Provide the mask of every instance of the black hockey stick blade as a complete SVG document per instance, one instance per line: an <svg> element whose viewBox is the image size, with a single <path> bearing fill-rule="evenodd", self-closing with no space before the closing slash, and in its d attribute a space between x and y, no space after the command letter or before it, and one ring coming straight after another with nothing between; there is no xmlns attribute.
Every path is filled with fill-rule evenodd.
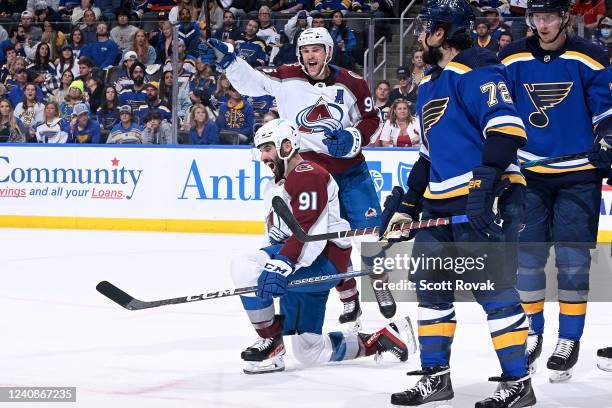
<svg viewBox="0 0 612 408"><path fill-rule="evenodd" d="M134 310L139 308L139 305L134 302L139 303L139 301L114 285L107 281L100 281L96 287L97 291L121 306L129 310Z"/></svg>

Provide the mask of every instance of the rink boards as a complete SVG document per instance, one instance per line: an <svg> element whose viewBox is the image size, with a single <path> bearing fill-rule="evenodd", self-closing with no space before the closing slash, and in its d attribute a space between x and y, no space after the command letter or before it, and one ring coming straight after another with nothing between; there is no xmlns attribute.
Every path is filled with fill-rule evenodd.
<svg viewBox="0 0 612 408"><path fill-rule="evenodd" d="M0 151L0 227L96 229L171 231L180 232L257 233L263 232L263 206L262 193L271 173L256 160L252 150L247 147L200 147L186 146L166 147L134 146L95 147L60 145L3 145ZM418 157L417 149L377 148L364 151L378 195L382 200L397 183L405 186L410 169ZM612 241L612 191L608 186L604 186L601 210L599 241L606 242Z"/></svg>

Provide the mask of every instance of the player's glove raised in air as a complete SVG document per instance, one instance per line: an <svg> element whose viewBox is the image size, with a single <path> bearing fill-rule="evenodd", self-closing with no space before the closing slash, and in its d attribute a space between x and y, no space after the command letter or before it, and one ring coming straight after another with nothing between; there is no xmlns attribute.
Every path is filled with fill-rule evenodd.
<svg viewBox="0 0 612 408"><path fill-rule="evenodd" d="M381 216L381 223L382 221L381 231L385 231L380 238L385 238L390 242L409 240L413 238L416 234L416 230L410 230L408 229L402 230L398 228L395 232L392 230L394 226L401 226L401 224L409 224L414 221L418 221L422 210L421 197L410 189L406 194L401 186L397 186L393 188L392 192L385 200L384 205L384 209Z"/></svg>
<svg viewBox="0 0 612 408"><path fill-rule="evenodd" d="M215 56L217 66L224 70L228 68L231 63L236 60L236 53L234 52L234 48L232 44L223 42L215 38L211 38L206 41L207 45L213 49Z"/></svg>
<svg viewBox="0 0 612 408"><path fill-rule="evenodd" d="M361 133L358 129L349 127L349 128L325 132L325 137L323 141L327 148L331 156L341 158L351 158L356 156L361 150L362 137Z"/></svg>
<svg viewBox="0 0 612 408"><path fill-rule="evenodd" d="M496 168L488 166L481 166L476 168L472 171L473 177L469 184L469 191L466 208L466 214L472 228L486 237L491 238L499 237L502 233L502 221L497 214L496 199L511 184L509 180L500 180L502 171Z"/></svg>
<svg viewBox="0 0 612 408"><path fill-rule="evenodd" d="M200 43L198 47L199 54L200 58L200 61L204 64L212 64L216 63L216 56L213 48L208 45L209 44L204 43Z"/></svg>
<svg viewBox="0 0 612 408"><path fill-rule="evenodd" d="M285 295L287 291L287 278L294 270L294 263L288 258L281 255L275 255L275 258L267 261L258 279L256 295L261 298L266 299L271 299L275 297L279 297Z"/></svg>

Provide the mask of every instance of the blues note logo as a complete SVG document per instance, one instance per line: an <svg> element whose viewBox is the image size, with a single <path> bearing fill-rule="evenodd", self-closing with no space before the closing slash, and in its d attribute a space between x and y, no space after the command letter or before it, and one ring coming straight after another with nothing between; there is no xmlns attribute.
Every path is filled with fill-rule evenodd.
<svg viewBox="0 0 612 408"><path fill-rule="evenodd" d="M546 83L524 84L524 86L536 110L529 115L529 122L534 126L540 128L546 127L549 123L549 118L545 111L561 103L568 96L573 84L572 82L559 82L557 83Z"/></svg>

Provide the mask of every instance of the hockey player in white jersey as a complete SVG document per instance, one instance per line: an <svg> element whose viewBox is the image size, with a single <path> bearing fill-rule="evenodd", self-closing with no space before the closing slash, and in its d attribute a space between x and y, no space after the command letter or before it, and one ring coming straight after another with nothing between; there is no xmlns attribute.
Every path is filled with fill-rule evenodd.
<svg viewBox="0 0 612 408"><path fill-rule="evenodd" d="M408 357L407 344L402 341L397 326L392 323L374 334L333 332L322 334L327 299L333 283L324 283L287 289L288 280L346 272L351 252L350 241L343 239L303 243L298 241L272 210L271 201L274 196L280 196L285 200L302 228L310 234L315 234L338 231L349 228L348 222L341 218L337 184L328 172L317 164L305 160L299 155L300 138L296 125L286 120L274 119L258 130L254 139L261 160L275 173L265 188L265 202L267 210L265 243L262 249L233 260L231 270L232 278L236 287L257 286L257 295L242 295L241 300L245 310L259 337L255 343L242 352L241 358L246 362L245 373L252 374L284 370L283 356L285 352L283 334L292 336L294 356L302 363L313 364L354 359L388 351L404 362ZM280 316L275 313L273 297L280 297ZM414 346L414 338L410 330L408 334L408 344Z"/></svg>
<svg viewBox="0 0 612 408"><path fill-rule="evenodd" d="M366 83L360 76L348 70L329 64L333 53L333 41L326 28L310 28L303 31L298 38L296 50L299 63L257 71L234 53L231 45L211 38L208 43L215 51L218 66L224 69L229 80L240 93L251 96L271 95L275 97L278 105L280 118L290 120L297 124L302 140L302 152L304 158L320 165L329 172L338 184L341 216L350 222L351 228L380 227L380 204L361 148L369 143L371 137L379 127L379 119L375 105ZM355 279L348 279L337 285L340 298L344 303L344 312L339 319L341 323L356 321L361 313ZM374 291L382 314L389 319L395 314L396 306L390 291L382 289Z"/></svg>

